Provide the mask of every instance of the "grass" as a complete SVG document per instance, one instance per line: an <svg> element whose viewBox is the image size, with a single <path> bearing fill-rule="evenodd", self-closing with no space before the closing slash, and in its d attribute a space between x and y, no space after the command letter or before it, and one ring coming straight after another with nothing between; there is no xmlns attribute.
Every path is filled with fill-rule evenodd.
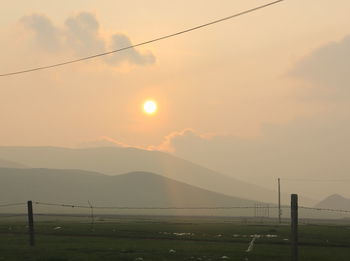
<svg viewBox="0 0 350 261"><path fill-rule="evenodd" d="M36 247L29 247L26 223L18 220L1 220L0 225L0 260L53 261L69 261L82 260L86 261L117 260L135 261L140 260L160 261L185 260L201 261L228 260L255 261L277 261L290 260L290 254L289 237L290 229L288 225L278 226L274 224L242 224L236 221L212 218L163 218L159 217L137 218L125 218L118 220L106 220L95 223L93 227L82 219L72 220L61 218L50 220L36 220L35 226L36 236ZM350 226L343 225L300 225L300 260L314 261L327 261L331 260L344 261L350 260ZM262 235L262 237L256 239L253 250L247 254L246 250L251 240L251 235ZM266 235L277 235L277 237L266 237ZM230 259L222 259L225 255ZM172 248L175 252L171 253Z"/></svg>

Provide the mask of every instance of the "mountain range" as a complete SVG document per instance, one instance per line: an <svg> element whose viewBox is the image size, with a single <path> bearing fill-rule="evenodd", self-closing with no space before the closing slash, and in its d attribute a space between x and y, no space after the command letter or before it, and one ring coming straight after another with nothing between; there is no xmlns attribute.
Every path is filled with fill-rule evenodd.
<svg viewBox="0 0 350 261"><path fill-rule="evenodd" d="M199 188L155 174L146 172L133 172L121 175L111 176L93 172L78 170L36 169L26 169L0 168L0 198L4 199L8 202L25 202L30 199L35 202L80 205L88 206L88 201L95 206L103 207L112 206L138 208L170 208L226 207L235 206L254 206L257 202L229 196ZM164 212L163 213L177 212L183 214L218 214L227 212L227 210L216 211L210 210L173 210ZM45 210L54 210L61 214L63 210L56 206L50 207L44 206ZM159 215L163 210L148 210L149 213L156 211ZM235 214L245 212L235 210Z"/></svg>
<svg viewBox="0 0 350 261"><path fill-rule="evenodd" d="M85 148L75 149L71 148L49 147L0 147L0 167L15 168L36 168L70 170L79 170L104 174L113 176L133 172L147 172L152 173L200 188L233 197L275 204L277 201L277 192L269 189L234 178L240 176L240 173L233 173L231 177L191 162L160 151L152 151L133 148L109 147ZM299 195L299 203L308 206L315 204L315 200ZM282 203L290 203L290 194L284 194L282 189Z"/></svg>
<svg viewBox="0 0 350 261"><path fill-rule="evenodd" d="M0 147L0 160L16 162L20 166L26 166L30 168L65 169L72 169L90 171L110 175L115 175L133 172L149 172L153 173L198 187L231 196L269 202L276 202L276 192L236 179L227 176L185 160L176 157L169 154L157 151L150 151L131 148L104 147L100 148L71 149L67 148L47 147Z"/></svg>

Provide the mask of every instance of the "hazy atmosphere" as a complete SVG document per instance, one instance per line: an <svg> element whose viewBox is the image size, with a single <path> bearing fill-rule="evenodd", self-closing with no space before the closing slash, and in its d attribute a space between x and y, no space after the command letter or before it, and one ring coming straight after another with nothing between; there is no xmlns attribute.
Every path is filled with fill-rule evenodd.
<svg viewBox="0 0 350 261"><path fill-rule="evenodd" d="M350 261L350 255L350 22L349 18L350 0L308 0L179 0L175 1L153 0L120 1L110 0L33 0L29 1L2 1L0 23L0 261L288 261Z"/></svg>
<svg viewBox="0 0 350 261"><path fill-rule="evenodd" d="M0 100L1 133L0 146L53 146L75 148L108 146L129 147L166 152L228 176L275 190L277 177L284 179L346 179L350 170L348 155L350 147L349 101L350 35L348 11L350 7L349 1L341 0L334 2L326 1L292 0L273 7L181 36L101 58L58 68L9 77L1 77ZM103 1L37 1L3 2L7 14L0 17L1 47L0 74L64 61L119 48L181 30L259 5L266 1L176 1L171 3L157 0L131 2ZM301 182L282 180L282 188L286 193L297 192L314 199L322 198L335 193L350 197L349 182ZM150 116L141 109L147 99L157 103L157 112Z"/></svg>

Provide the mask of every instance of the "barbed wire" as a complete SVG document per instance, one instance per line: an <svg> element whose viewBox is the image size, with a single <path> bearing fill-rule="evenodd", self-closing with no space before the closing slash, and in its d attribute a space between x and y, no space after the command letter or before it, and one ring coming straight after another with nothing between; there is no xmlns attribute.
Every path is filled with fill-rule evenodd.
<svg viewBox="0 0 350 261"><path fill-rule="evenodd" d="M196 207L159 207L155 206L145 207L135 207L117 206L89 206L85 205L69 204L54 203L42 202L32 202L37 205L56 206L61 207L72 208L91 209L91 207L95 209L107 209L130 210L204 210L237 209L252 209L261 208L278 209L278 206L263 205L243 206L224 206L212 207L208 206ZM320 211L336 212L345 213L350 213L350 210L341 209L325 208L298 206L299 209L313 210ZM281 206L281 209L290 209L290 206Z"/></svg>
<svg viewBox="0 0 350 261"><path fill-rule="evenodd" d="M300 206L297 208L311 210L324 211L333 212L346 213L350 213L350 210L338 209L325 208L309 207Z"/></svg>
<svg viewBox="0 0 350 261"><path fill-rule="evenodd" d="M80 208L89 209L92 207L90 206L81 205L67 204L55 203L39 202L32 202L37 205L55 206L63 207L76 208Z"/></svg>
<svg viewBox="0 0 350 261"><path fill-rule="evenodd" d="M278 209L278 206L271 206L267 204L265 205L257 204L259 205L239 206L224 206L212 207L208 206L194 207L174 207L176 206L168 207L160 207L156 206L142 207L113 206L100 206L72 204L56 203L34 201L33 203L37 205L54 206L59 207L72 208L89 209L93 208L94 209L101 209L132 210L204 210L237 209L252 209L261 208ZM350 213L350 210L343 209L327 208L312 207L302 206L298 206L299 209L313 210L318 211L336 212L343 213ZM1 208L17 206L23 206L27 203L9 203L7 204L0 204ZM281 206L281 209L290 209L290 206Z"/></svg>
<svg viewBox="0 0 350 261"><path fill-rule="evenodd" d="M17 206L26 205L26 203L9 203L7 204L1 204L0 207L8 207Z"/></svg>
<svg viewBox="0 0 350 261"><path fill-rule="evenodd" d="M26 218L27 217L27 213L21 213L17 214L0 214L0 219L3 218L11 218L18 217L22 217Z"/></svg>
<svg viewBox="0 0 350 261"><path fill-rule="evenodd" d="M62 214L56 213L33 213L34 216L39 217L68 217L85 218L90 218L90 216L91 215L82 213L80 214L76 214L66 213Z"/></svg>
<svg viewBox="0 0 350 261"><path fill-rule="evenodd" d="M350 182L350 179L315 179L299 178L280 178L280 180L285 181L289 181L300 182L298 181L307 182Z"/></svg>
<svg viewBox="0 0 350 261"><path fill-rule="evenodd" d="M132 210L173 210L171 209L177 210L175 209L184 210L199 210L204 209L202 210L217 209L252 209L265 207L268 208L279 208L276 206L261 205L245 206L225 206L211 207L207 206L195 207L159 207L155 206L145 207L135 207L117 206L89 206L85 205L67 204L56 203L38 202L32 202L37 205L55 206L71 208L76 208L91 209L91 207L95 209L111 209Z"/></svg>

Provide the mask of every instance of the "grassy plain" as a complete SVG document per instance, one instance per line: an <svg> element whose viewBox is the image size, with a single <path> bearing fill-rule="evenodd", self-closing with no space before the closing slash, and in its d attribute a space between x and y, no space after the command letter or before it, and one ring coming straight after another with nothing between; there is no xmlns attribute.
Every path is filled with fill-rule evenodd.
<svg viewBox="0 0 350 261"><path fill-rule="evenodd" d="M255 261L277 261L290 260L290 247L289 243L290 229L288 224L280 226L267 221L262 223L255 220L247 220L223 218L177 217L140 217L98 218L92 226L89 219L76 217L55 217L51 218L38 216L35 223L36 239L36 247L29 247L26 223L23 218L0 218L0 261L6 260L47 261L74 261L78 260L91 261L114 260L143 261L160 261L191 260L203 261L226 260ZM350 224L300 225L300 260L314 261L346 261L350 260ZM252 251L246 252L253 237L257 237Z"/></svg>

